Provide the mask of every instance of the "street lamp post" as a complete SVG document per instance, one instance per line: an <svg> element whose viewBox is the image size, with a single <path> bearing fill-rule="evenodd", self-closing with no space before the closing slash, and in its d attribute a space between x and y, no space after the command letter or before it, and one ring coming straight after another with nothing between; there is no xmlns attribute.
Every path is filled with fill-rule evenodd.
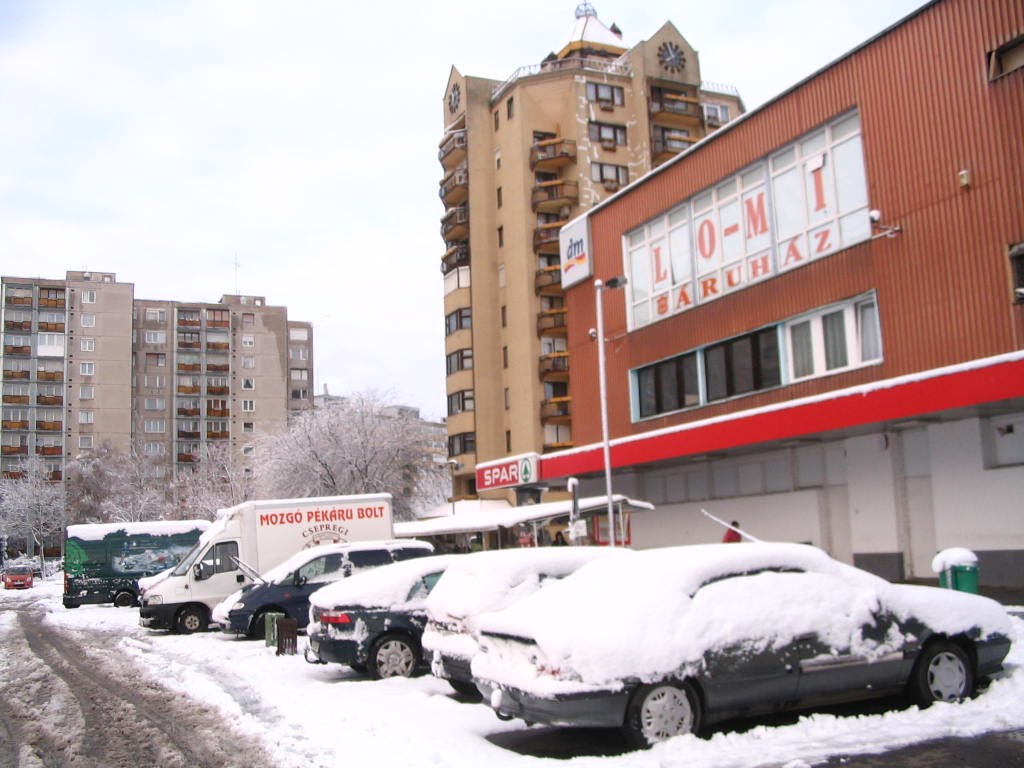
<svg viewBox="0 0 1024 768"><path fill-rule="evenodd" d="M604 290L619 288L625 285L627 281L625 276L612 277L606 282L596 278L594 282L596 298L596 339L598 343L599 392L601 412L603 454L609 535L609 546L615 547L614 507L612 496L612 488L607 393L605 343L602 294Z"/></svg>

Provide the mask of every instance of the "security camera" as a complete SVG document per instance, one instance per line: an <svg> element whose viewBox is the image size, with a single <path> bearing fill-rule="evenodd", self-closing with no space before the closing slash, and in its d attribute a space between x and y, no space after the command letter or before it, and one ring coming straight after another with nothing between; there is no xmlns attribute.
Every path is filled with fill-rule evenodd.
<svg viewBox="0 0 1024 768"><path fill-rule="evenodd" d="M588 334L591 339L592 340L596 340L598 338L598 334L596 328L593 328L589 329Z"/></svg>
<svg viewBox="0 0 1024 768"><path fill-rule="evenodd" d="M876 209L871 209L869 212L869 217L871 221L875 223L879 222L881 218L881 214L880 210Z"/></svg>

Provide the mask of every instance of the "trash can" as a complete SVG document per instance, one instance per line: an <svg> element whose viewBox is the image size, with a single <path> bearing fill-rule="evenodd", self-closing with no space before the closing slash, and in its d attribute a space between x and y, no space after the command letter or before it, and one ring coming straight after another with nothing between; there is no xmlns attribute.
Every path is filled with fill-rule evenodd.
<svg viewBox="0 0 1024 768"><path fill-rule="evenodd" d="M277 646L276 655L294 655L297 651L297 620L282 617L277 620Z"/></svg>
<svg viewBox="0 0 1024 768"><path fill-rule="evenodd" d="M939 552L932 561L932 569L938 576L940 587L978 594L978 560L975 553L965 548L951 548Z"/></svg>
<svg viewBox="0 0 1024 768"><path fill-rule="evenodd" d="M286 615L279 612L266 612L264 618L265 642L266 646L276 646L278 634L278 621Z"/></svg>

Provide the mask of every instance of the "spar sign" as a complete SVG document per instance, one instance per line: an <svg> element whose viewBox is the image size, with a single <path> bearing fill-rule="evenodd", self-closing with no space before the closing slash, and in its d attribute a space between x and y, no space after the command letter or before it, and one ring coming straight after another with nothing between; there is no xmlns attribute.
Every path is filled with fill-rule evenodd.
<svg viewBox="0 0 1024 768"><path fill-rule="evenodd" d="M476 469L476 482L478 491L496 489L528 484L536 482L538 478L538 455L531 453L496 461L479 464Z"/></svg>

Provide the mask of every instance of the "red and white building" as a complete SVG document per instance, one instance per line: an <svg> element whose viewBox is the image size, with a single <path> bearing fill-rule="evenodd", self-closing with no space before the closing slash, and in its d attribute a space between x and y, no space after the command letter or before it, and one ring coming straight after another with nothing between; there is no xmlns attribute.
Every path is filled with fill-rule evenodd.
<svg viewBox="0 0 1024 768"><path fill-rule="evenodd" d="M583 495L604 494L604 444L601 431L595 280L626 276L624 288L602 290L613 491L655 503L656 510L631 515L631 544L636 547L719 540L723 531L700 511L738 522L760 538L813 542L838 557L890 578L929 578L935 551L958 545L977 551L982 584L1024 585L1024 105L1024 6L1017 0L936 0L665 164L562 228L561 241L574 415L574 449L536 456L531 481L554 489L577 476ZM486 491L488 465L477 468L477 487Z"/></svg>

